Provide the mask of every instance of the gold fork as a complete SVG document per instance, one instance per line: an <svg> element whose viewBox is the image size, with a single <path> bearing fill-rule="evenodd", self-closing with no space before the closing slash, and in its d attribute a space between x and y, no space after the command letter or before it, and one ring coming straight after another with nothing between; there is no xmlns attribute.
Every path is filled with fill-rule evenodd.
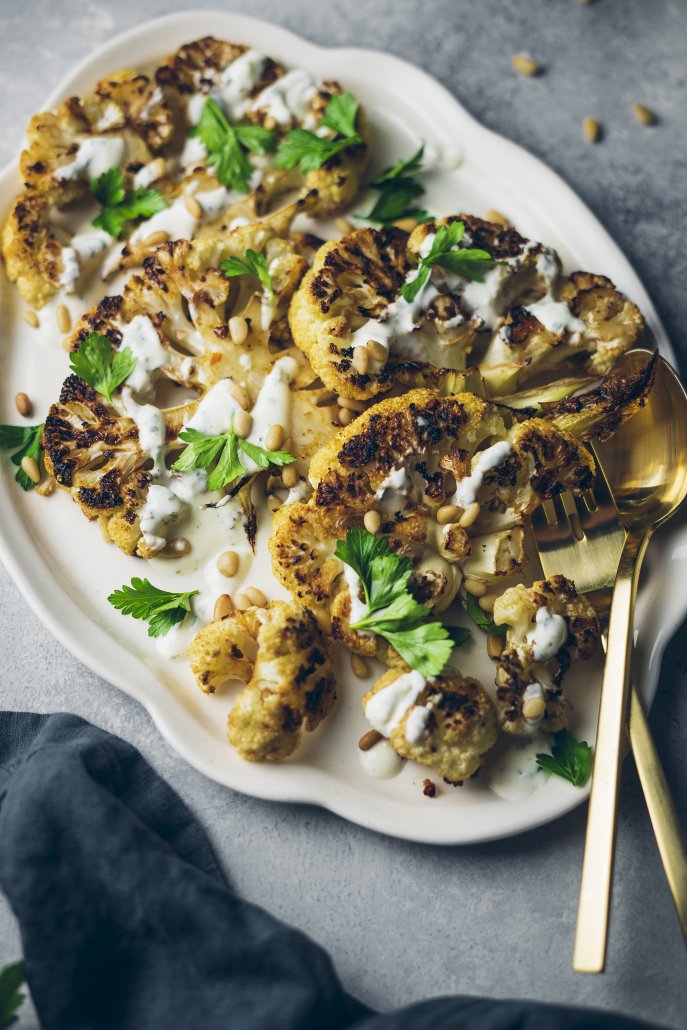
<svg viewBox="0 0 687 1030"><path fill-rule="evenodd" d="M592 489L577 499L567 492L545 503L532 517L532 527L544 575L561 574L574 581L578 593L586 594L601 613L607 610L626 533L604 473L594 449L590 446L596 462L597 470ZM674 901L683 935L687 942L687 854L670 792L637 690L633 686L631 691L628 734L664 868ZM602 889L596 899L600 911L603 942L607 935L613 858L600 854L599 861L606 859ZM580 957L590 950L580 936L585 930L578 924L574 966L579 971L603 971L605 950L603 946L601 961L591 963ZM618 712L618 719L627 721L626 713ZM595 843L587 840L587 848Z"/></svg>

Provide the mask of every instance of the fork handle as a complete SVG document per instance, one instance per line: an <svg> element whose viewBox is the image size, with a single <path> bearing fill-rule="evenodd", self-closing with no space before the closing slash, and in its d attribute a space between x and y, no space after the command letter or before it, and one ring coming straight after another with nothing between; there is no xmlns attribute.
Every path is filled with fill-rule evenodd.
<svg viewBox="0 0 687 1030"><path fill-rule="evenodd" d="M659 850L677 912L684 939L687 943L687 854L678 819L670 791L637 690L633 688L631 695L628 733L636 765Z"/></svg>
<svg viewBox="0 0 687 1030"><path fill-rule="evenodd" d="M612 598L608 631L608 646L603 678L583 863L573 961L573 968L579 972L597 973L604 970L617 820L617 807L622 755L628 715L630 658L633 639L633 616L639 572L650 534L640 536L629 532L620 559Z"/></svg>

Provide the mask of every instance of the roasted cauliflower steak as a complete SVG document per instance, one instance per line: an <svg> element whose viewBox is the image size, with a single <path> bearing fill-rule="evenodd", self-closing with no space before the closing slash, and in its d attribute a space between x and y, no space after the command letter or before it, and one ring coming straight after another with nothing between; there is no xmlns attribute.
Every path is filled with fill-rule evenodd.
<svg viewBox="0 0 687 1030"><path fill-rule="evenodd" d="M599 641L599 624L594 608L585 597L577 595L573 582L559 575L535 583L530 587L518 584L508 589L495 601L493 618L496 625L507 626L505 646L498 662L496 674L496 710L500 727L508 733L516 734L531 733L536 727L553 733L567 727L570 703L563 693L562 681L572 663L589 659L593 654Z"/></svg>
<svg viewBox="0 0 687 1030"><path fill-rule="evenodd" d="M247 761L284 761L297 749L304 733L315 730L331 710L337 697L331 647L311 612L299 604L274 601L265 608L251 608L235 612L207 626L196 635L189 650L191 668L201 691L212 693L231 680L240 680L244 685L229 714L228 727L229 741Z"/></svg>
<svg viewBox="0 0 687 1030"><path fill-rule="evenodd" d="M487 692L479 682L456 672L426 680L417 672L401 672L390 668L380 677L363 699L363 711L373 728L387 737L392 748L402 757L435 769L449 783L459 785L476 773L497 739L497 726L494 706Z"/></svg>

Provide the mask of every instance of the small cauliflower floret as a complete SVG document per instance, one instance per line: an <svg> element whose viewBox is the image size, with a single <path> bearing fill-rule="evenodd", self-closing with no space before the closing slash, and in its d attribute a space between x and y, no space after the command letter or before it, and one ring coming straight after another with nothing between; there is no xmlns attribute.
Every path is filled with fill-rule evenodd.
<svg viewBox="0 0 687 1030"><path fill-rule="evenodd" d="M201 690L210 693L228 681L239 680L245 684L229 714L228 727L229 741L247 761L283 761L297 749L304 731L313 731L329 713L336 699L336 689L330 645L322 633L312 613L296 603L272 602L264 609L252 608L234 613L200 631L194 639L189 650L191 668Z"/></svg>
<svg viewBox="0 0 687 1030"><path fill-rule="evenodd" d="M363 711L373 727L388 738L393 749L404 758L435 769L449 783L460 784L477 772L486 754L495 744L497 737L496 715L493 704L480 682L457 673L426 680L419 673L388 670L363 698Z"/></svg>
<svg viewBox="0 0 687 1030"><path fill-rule="evenodd" d="M555 733L567 725L570 703L563 694L562 681L571 664L591 657L599 640L599 625L594 609L587 599L576 594L574 583L562 576L555 576L527 587L521 584L507 590L494 604L494 622L507 627L506 644L498 663L496 675L496 702L499 724L506 732L518 734L530 732L536 727Z"/></svg>
<svg viewBox="0 0 687 1030"><path fill-rule="evenodd" d="M333 95L344 92L337 82L316 82L305 70L295 69L287 71L282 65L254 50L209 36L181 47L156 70L156 79L166 99L175 111L178 121L185 127L198 123L206 96L211 97L234 124L258 124L274 131L280 139L291 129L302 128L327 135L328 130L320 125L326 106ZM347 147L317 169L304 174L297 168L286 171L274 168L270 156L261 155L253 160L262 195L270 197L292 190L317 191L314 213L325 215L349 206L356 194L368 159L368 130L364 111L358 110L356 129L363 142ZM202 146L197 155L198 163L205 160Z"/></svg>
<svg viewBox="0 0 687 1030"><path fill-rule="evenodd" d="M332 618L332 633L354 652L377 657L389 665L403 664L395 650L378 636L351 630L351 609L365 598L334 554L336 542L374 510L380 516L380 529L395 552L409 557L413 567L411 587L417 599L439 613L451 603L460 587L464 563L469 562L478 540L475 563L494 576L515 572L526 561L519 522L545 499L564 487L577 491L589 485L594 467L589 452L568 434L560 433L552 424L537 419L510 425L496 406L469 393L443 397L429 390L414 390L401 397L381 401L341 431L312 458L309 475L315 493L307 504L285 506L275 516L271 550L275 576L304 603L315 608L325 607ZM459 522L469 508L471 517L465 528Z"/></svg>
<svg viewBox="0 0 687 1030"><path fill-rule="evenodd" d="M528 306L514 306L493 336L481 365L482 372L493 396L518 388L536 375L573 361L577 370L589 374L607 374L624 352L641 344L645 331L645 321L638 308L620 293L606 277L578 271L568 278L560 280L549 294Z"/></svg>

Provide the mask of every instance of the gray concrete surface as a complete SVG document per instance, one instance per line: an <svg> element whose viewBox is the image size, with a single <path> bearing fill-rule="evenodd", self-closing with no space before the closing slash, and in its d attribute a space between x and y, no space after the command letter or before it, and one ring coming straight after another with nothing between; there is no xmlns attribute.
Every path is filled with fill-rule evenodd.
<svg viewBox="0 0 687 1030"><path fill-rule="evenodd" d="M280 917L303 928L330 950L345 985L372 1005L387 1008L432 995L460 992L557 1000L632 1013L673 1029L687 1027L687 961L633 768L628 765L624 779L608 973L597 978L574 975L570 963L585 812L580 810L551 826L508 841L462 849L441 849L401 843L363 831L319 810L266 803L243 797L204 779L171 753L141 708L81 666L38 624L5 573L0 570L1 702L5 708L74 711L131 741L184 797L207 830L237 890ZM640 271L678 348L687 314L687 259L678 232L687 225L685 104L687 9L677 0L599 0L585 7L572 0L360 0L330 4L293 0L254 0L253 4L225 3L218 5L273 19L319 43L368 45L392 51L431 71L489 126L523 144L563 174L601 218ZM126 0L69 4L63 0L2 0L0 46L1 162L14 156L24 125L70 64L119 31L147 18L190 6L182 0ZM669 648L651 721L681 813L687 823L687 670L684 626ZM21 953L16 925L0 898L0 966ZM547 69L536 81L519 79L510 70L510 57L527 50ZM604 142L594 148L582 140L579 122L591 114L605 125ZM640 101L657 110L661 123L649 131L633 123L629 108Z"/></svg>

